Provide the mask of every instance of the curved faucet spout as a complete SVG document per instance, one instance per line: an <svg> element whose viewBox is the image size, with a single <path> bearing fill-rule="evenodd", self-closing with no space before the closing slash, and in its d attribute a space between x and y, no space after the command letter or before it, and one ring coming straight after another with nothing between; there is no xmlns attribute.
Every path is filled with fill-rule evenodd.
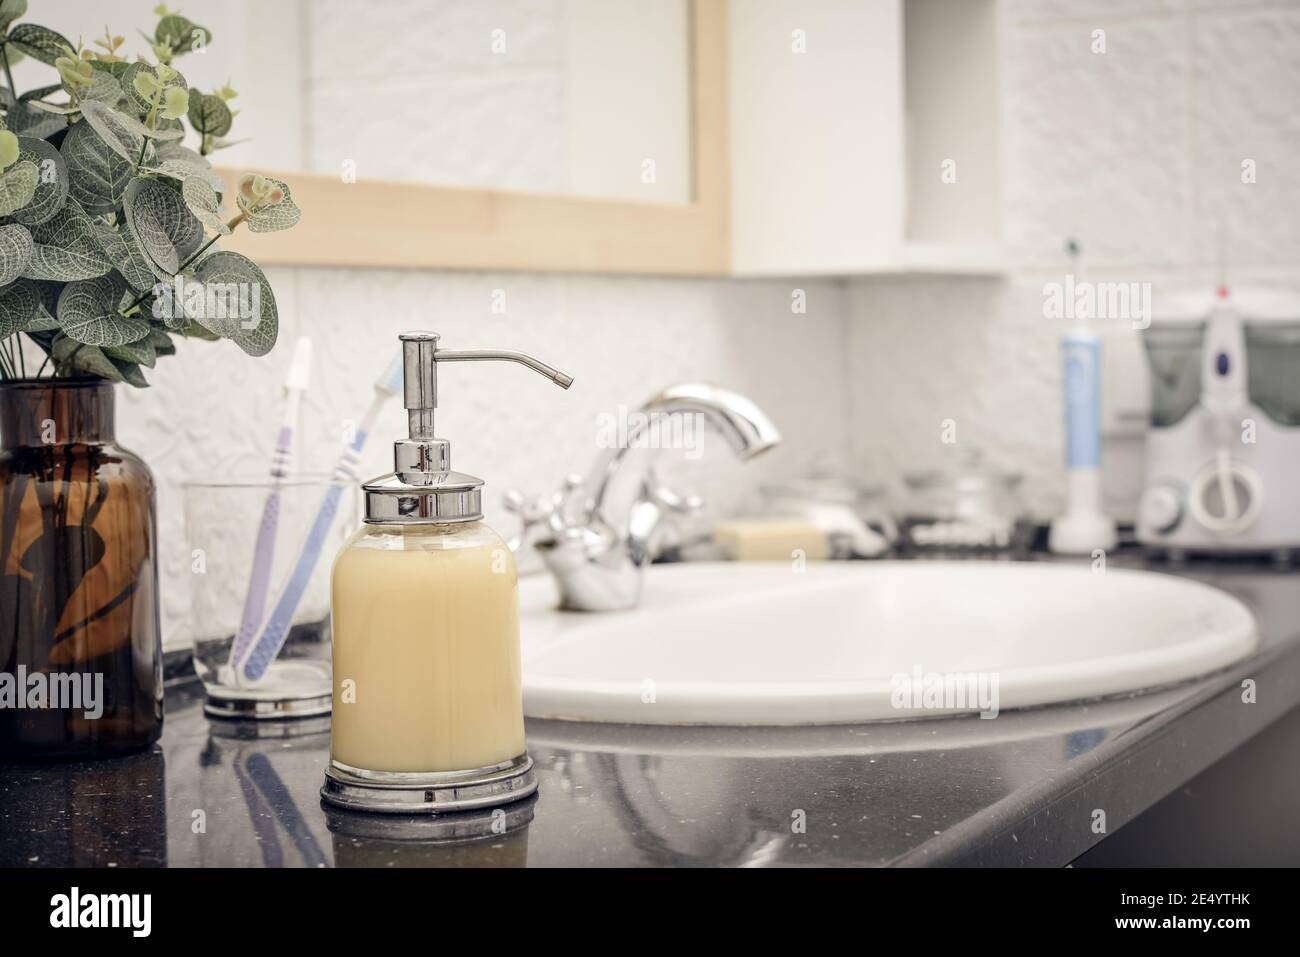
<svg viewBox="0 0 1300 957"><path fill-rule="evenodd" d="M650 399L619 428L616 442L609 440L585 480L576 480L557 498L549 516L549 533L534 545L559 584L564 607L583 610L614 610L634 606L639 599L642 567L652 559L650 540L666 508L674 508L675 496L654 487L650 469L658 450L666 448L697 448L702 433L692 427L702 422L711 426L743 461L777 445L781 436L773 423L752 400L735 392L707 383L684 383L670 387Z"/></svg>
<svg viewBox="0 0 1300 957"><path fill-rule="evenodd" d="M668 447L697 444L703 436L684 426L675 429L668 427L669 417L677 416L679 423L690 423L689 416L698 416L724 438L738 458L746 461L780 443L780 433L765 413L750 399L738 393L712 384L692 382L671 386L646 401L635 416L630 417L622 441L608 445L598 457L585 481L586 505L592 515L614 528L624 529L628 526L634 506L643 495L655 451ZM671 437L682 437L686 441L664 441L665 431Z"/></svg>

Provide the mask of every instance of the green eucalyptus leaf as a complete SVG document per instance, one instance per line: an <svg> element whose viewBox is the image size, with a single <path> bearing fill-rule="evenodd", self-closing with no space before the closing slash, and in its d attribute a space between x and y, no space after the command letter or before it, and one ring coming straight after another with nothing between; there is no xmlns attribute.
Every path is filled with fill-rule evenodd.
<svg viewBox="0 0 1300 957"><path fill-rule="evenodd" d="M36 244L30 263L23 274L29 278L62 282L91 279L105 274L113 267L100 252L84 249L67 249L52 245Z"/></svg>
<svg viewBox="0 0 1300 957"><path fill-rule="evenodd" d="M33 237L38 244L55 245L70 248L80 248L90 246L92 237L92 219L74 198L70 197L63 207L48 221L30 226Z"/></svg>
<svg viewBox="0 0 1300 957"><path fill-rule="evenodd" d="M158 356L172 355L176 353L177 349L171 337L166 330L157 328L151 328L149 340Z"/></svg>
<svg viewBox="0 0 1300 957"><path fill-rule="evenodd" d="M191 319L186 312L184 294L178 299L176 294L177 282L174 276L169 283L157 283L153 288L154 298L148 302L142 314L163 325L166 329L187 334L183 331L191 324ZM182 277L179 283L183 289L186 280ZM203 291L200 287L194 294L202 296Z"/></svg>
<svg viewBox="0 0 1300 957"><path fill-rule="evenodd" d="M129 64L119 80L122 88L125 101L124 105L128 107L139 117L145 115L151 107L151 101L147 100L135 89L134 84L135 77L142 72L153 77L154 70L149 64L142 61L137 61Z"/></svg>
<svg viewBox="0 0 1300 957"><path fill-rule="evenodd" d="M152 340L153 329L142 339L117 346L103 347L103 351L110 358L153 368L156 364L157 352Z"/></svg>
<svg viewBox="0 0 1300 957"><path fill-rule="evenodd" d="M151 263L168 276L174 275L184 261L198 249L204 239L203 228L177 191L155 178L135 178L128 187L124 199L125 220L132 236Z"/></svg>
<svg viewBox="0 0 1300 957"><path fill-rule="evenodd" d="M0 286L7 286L15 281L24 272L31 260L35 244L29 231L25 226L17 224L7 224L0 227Z"/></svg>
<svg viewBox="0 0 1300 957"><path fill-rule="evenodd" d="M0 0L0 32L7 28L9 24L25 15L28 5L26 0Z"/></svg>
<svg viewBox="0 0 1300 957"><path fill-rule="evenodd" d="M66 117L52 114L36 108L29 102L20 102L5 113L5 119L8 129L18 135L41 139L46 139L68 126Z"/></svg>
<svg viewBox="0 0 1300 957"><path fill-rule="evenodd" d="M109 74L119 81L125 70L130 64L125 60L106 61L104 60L96 59L90 61L93 69Z"/></svg>
<svg viewBox="0 0 1300 957"><path fill-rule="evenodd" d="M37 242L31 252L31 260L22 275L33 279L55 282L72 282L76 280L91 280L108 272L112 265L92 240L91 221L73 199L69 200L50 221L31 227L31 238ZM46 308L57 314L56 302L43 286L42 292Z"/></svg>
<svg viewBox="0 0 1300 957"><path fill-rule="evenodd" d="M95 215L112 212L120 205L134 172L134 158L126 159L99 135L89 122L73 124L62 142L61 151L68 171L70 195L88 212ZM136 150L141 141L136 138Z"/></svg>
<svg viewBox="0 0 1300 957"><path fill-rule="evenodd" d="M192 51L200 42L204 47L211 42L211 32L205 27L199 26L186 18L177 14L170 14L161 18L155 30L154 42L168 46L176 53L186 53Z"/></svg>
<svg viewBox="0 0 1300 957"><path fill-rule="evenodd" d="M58 297L62 290L63 283L53 281L33 280L41 296L42 306L42 311L48 314L52 317L57 307Z"/></svg>
<svg viewBox="0 0 1300 957"><path fill-rule="evenodd" d="M209 148L209 152L225 149L238 145L249 142L248 138L233 140L229 140L218 137L214 139L208 144Z"/></svg>
<svg viewBox="0 0 1300 957"><path fill-rule="evenodd" d="M224 100L217 96L190 89L189 94L189 104L188 119L193 129L204 136L223 137L230 131L233 119L232 115Z"/></svg>
<svg viewBox="0 0 1300 957"><path fill-rule="evenodd" d="M210 169L212 164L208 159L193 149L176 142L161 142L156 145L156 157L158 162L169 162L183 163L197 168Z"/></svg>
<svg viewBox="0 0 1300 957"><path fill-rule="evenodd" d="M123 93L120 83L110 72L96 70L92 76L92 82L89 87L79 91L78 98L83 104L91 102L102 103L110 107L114 106L122 99Z"/></svg>
<svg viewBox="0 0 1300 957"><path fill-rule="evenodd" d="M17 332L27 330L38 313L41 307L40 293L31 281L24 279L18 280L0 289L0 340Z"/></svg>
<svg viewBox="0 0 1300 957"><path fill-rule="evenodd" d="M219 196L207 180L198 176L190 176L183 181L182 198L192 213L206 226L221 235L228 235L231 231L222 218Z"/></svg>
<svg viewBox="0 0 1300 957"><path fill-rule="evenodd" d="M39 171L36 165L29 160L20 160L0 175L0 216L7 216L27 205L35 194L39 179Z"/></svg>
<svg viewBox="0 0 1300 957"><path fill-rule="evenodd" d="M246 212L246 221L251 232L273 232L290 228L300 220L301 211L292 198L288 185L277 179L266 177L264 178L284 191L284 199L277 203L253 209Z"/></svg>
<svg viewBox="0 0 1300 957"><path fill-rule="evenodd" d="M89 345L101 347L118 346L148 337L150 327L144 319L122 317L117 310L125 289L125 282L119 275L111 273L94 279L68 282L58 300L56 316L64 333L71 338Z"/></svg>
<svg viewBox="0 0 1300 957"><path fill-rule="evenodd" d="M102 138L111 146L116 142L121 148L116 150L132 162L140 156L141 137L157 140L172 140L184 138L184 130L176 127L151 129L135 117L98 103L84 103L83 113Z"/></svg>
<svg viewBox="0 0 1300 957"><path fill-rule="evenodd" d="M220 251L206 258L191 271L192 277L186 281L183 299L187 316L210 332L233 341L250 356L262 356L272 349L278 335L278 313L272 289L261 269L246 257L232 251ZM190 291L199 283L203 292L202 298Z"/></svg>
<svg viewBox="0 0 1300 957"><path fill-rule="evenodd" d="M127 281L132 288L138 291L144 291L153 287L157 279L152 266L133 241L113 226L92 220L91 225L92 238L95 244L104 254L113 266Z"/></svg>
<svg viewBox="0 0 1300 957"><path fill-rule="evenodd" d="M113 266L94 242L92 221L73 199L69 198L62 209L48 221L31 227L35 245L31 261L24 272L29 278L59 282L66 282L89 279L104 275ZM43 288L47 309L57 314L56 304Z"/></svg>
<svg viewBox="0 0 1300 957"><path fill-rule="evenodd" d="M227 185L210 167L191 163L181 159L160 159L148 166L141 168L140 172L164 176L182 183L190 178L199 177L217 194L224 194L227 190Z"/></svg>
<svg viewBox="0 0 1300 957"><path fill-rule="evenodd" d="M53 67L56 58L66 55L67 49L74 47L65 37L48 28L31 23L21 23L12 28L5 39L6 44L13 46L26 55Z"/></svg>
<svg viewBox="0 0 1300 957"><path fill-rule="evenodd" d="M193 321L188 321L176 331L181 335L187 338L197 338L206 341L214 342L220 341L221 337L207 329L198 323Z"/></svg>
<svg viewBox="0 0 1300 957"><path fill-rule="evenodd" d="M125 117L129 128L138 134L155 141L169 141L183 139L185 134L184 128L164 119L160 119L156 128L151 129L143 123L131 117Z"/></svg>
<svg viewBox="0 0 1300 957"><path fill-rule="evenodd" d="M126 383L136 388L146 388L150 385L137 364L110 356L109 360L117 369Z"/></svg>
<svg viewBox="0 0 1300 957"><path fill-rule="evenodd" d="M120 80L124 94L124 105L139 118L146 116L153 106L152 98L143 97L134 85L137 74L144 73L156 79L154 68L145 62L137 61L129 65ZM188 90L188 85L184 76L177 71L166 83L166 87L177 87ZM162 120L159 122L167 124L167 128L175 128L176 120Z"/></svg>
<svg viewBox="0 0 1300 957"><path fill-rule="evenodd" d="M81 112L81 107L70 102L61 104L48 103L43 101L33 101L26 105L36 110L46 113L64 117L73 116Z"/></svg>
<svg viewBox="0 0 1300 957"><path fill-rule="evenodd" d="M114 381L124 381L121 371L99 348L76 341L64 335L57 335L53 342L51 355L56 367L60 372L71 371L78 371Z"/></svg>
<svg viewBox="0 0 1300 957"><path fill-rule="evenodd" d="M144 127L139 121L114 109L107 104L91 101L82 104L82 113L85 119L104 143L121 157L134 165L140 155L143 144L142 139Z"/></svg>
<svg viewBox="0 0 1300 957"><path fill-rule="evenodd" d="M179 118L170 118L163 116L159 116L156 120L156 132L160 132L163 134L179 134L179 136L166 135L163 140L174 140L183 138L185 131L185 126Z"/></svg>
<svg viewBox="0 0 1300 957"><path fill-rule="evenodd" d="M25 101L42 99L46 96L64 89L63 84L54 84L26 91L19 96L19 101Z"/></svg>
<svg viewBox="0 0 1300 957"><path fill-rule="evenodd" d="M29 333L54 331L60 328L57 320L47 311L43 305L38 305L36 315L28 322L24 331ZM27 283L31 280L21 280Z"/></svg>
<svg viewBox="0 0 1300 957"><path fill-rule="evenodd" d="M174 63L169 65L173 71L172 77L168 79L166 85L167 87L178 86L185 90L189 90L188 82L184 74L177 70Z"/></svg>
<svg viewBox="0 0 1300 957"><path fill-rule="evenodd" d="M35 164L38 170L38 183L32 199L23 207L12 214L12 220L28 225L38 225L52 219L63 207L67 200L69 189L69 179L66 165L60 152L45 140L19 136L20 159L26 159Z"/></svg>

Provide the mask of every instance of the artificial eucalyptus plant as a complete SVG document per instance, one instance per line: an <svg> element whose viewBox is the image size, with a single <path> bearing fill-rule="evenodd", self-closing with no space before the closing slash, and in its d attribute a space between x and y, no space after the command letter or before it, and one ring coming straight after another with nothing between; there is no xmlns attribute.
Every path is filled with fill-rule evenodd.
<svg viewBox="0 0 1300 957"><path fill-rule="evenodd" d="M267 354L275 343L279 323L272 290L260 267L240 253L218 250L217 240L242 224L256 233L293 227L301 215L285 182L251 174L241 178L232 197L238 211L228 219L222 207L229 191L206 157L229 144L235 93L228 85L210 93L191 88L174 63L182 55L207 48L211 32L162 5L150 43L151 56L130 60L120 53L125 38L108 31L88 49L43 26L17 21L27 12L27 0L0 0L0 65L5 83L0 97L0 378L87 375L146 387L142 367L153 367L158 356L175 353L174 336L230 340L252 356ZM52 67L51 84L19 94L11 66L24 56ZM184 145L188 132L198 136L194 147Z"/></svg>

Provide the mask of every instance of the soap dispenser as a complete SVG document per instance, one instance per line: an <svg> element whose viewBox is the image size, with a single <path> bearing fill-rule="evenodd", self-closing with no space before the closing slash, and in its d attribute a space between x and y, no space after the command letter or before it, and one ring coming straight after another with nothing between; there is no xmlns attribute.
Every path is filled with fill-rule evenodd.
<svg viewBox="0 0 1300 957"><path fill-rule="evenodd" d="M481 520L481 478L451 470L450 443L434 434L438 365L449 361L502 360L524 364L567 390L572 378L526 354L504 351L455 351L440 349L436 333L402 333L404 397L409 419L409 438L394 442L395 471L363 485L366 522L339 551L332 571L333 705L330 757L321 798L331 805L373 812L432 813L495 806L533 794L537 785L524 739L516 571L508 544Z"/></svg>

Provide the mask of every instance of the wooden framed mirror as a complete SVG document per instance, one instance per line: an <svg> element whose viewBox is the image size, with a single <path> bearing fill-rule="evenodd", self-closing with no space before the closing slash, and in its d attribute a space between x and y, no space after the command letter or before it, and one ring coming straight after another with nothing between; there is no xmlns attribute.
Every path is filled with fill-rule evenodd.
<svg viewBox="0 0 1300 957"><path fill-rule="evenodd" d="M295 230L270 236L239 232L223 243L265 265L554 271L697 275L725 274L729 267L730 194L728 136L726 0L686 0L689 150L689 195L685 202L643 202L627 199L404 182L335 173L261 169L288 182L305 214ZM232 184L246 168L241 165L217 170Z"/></svg>

